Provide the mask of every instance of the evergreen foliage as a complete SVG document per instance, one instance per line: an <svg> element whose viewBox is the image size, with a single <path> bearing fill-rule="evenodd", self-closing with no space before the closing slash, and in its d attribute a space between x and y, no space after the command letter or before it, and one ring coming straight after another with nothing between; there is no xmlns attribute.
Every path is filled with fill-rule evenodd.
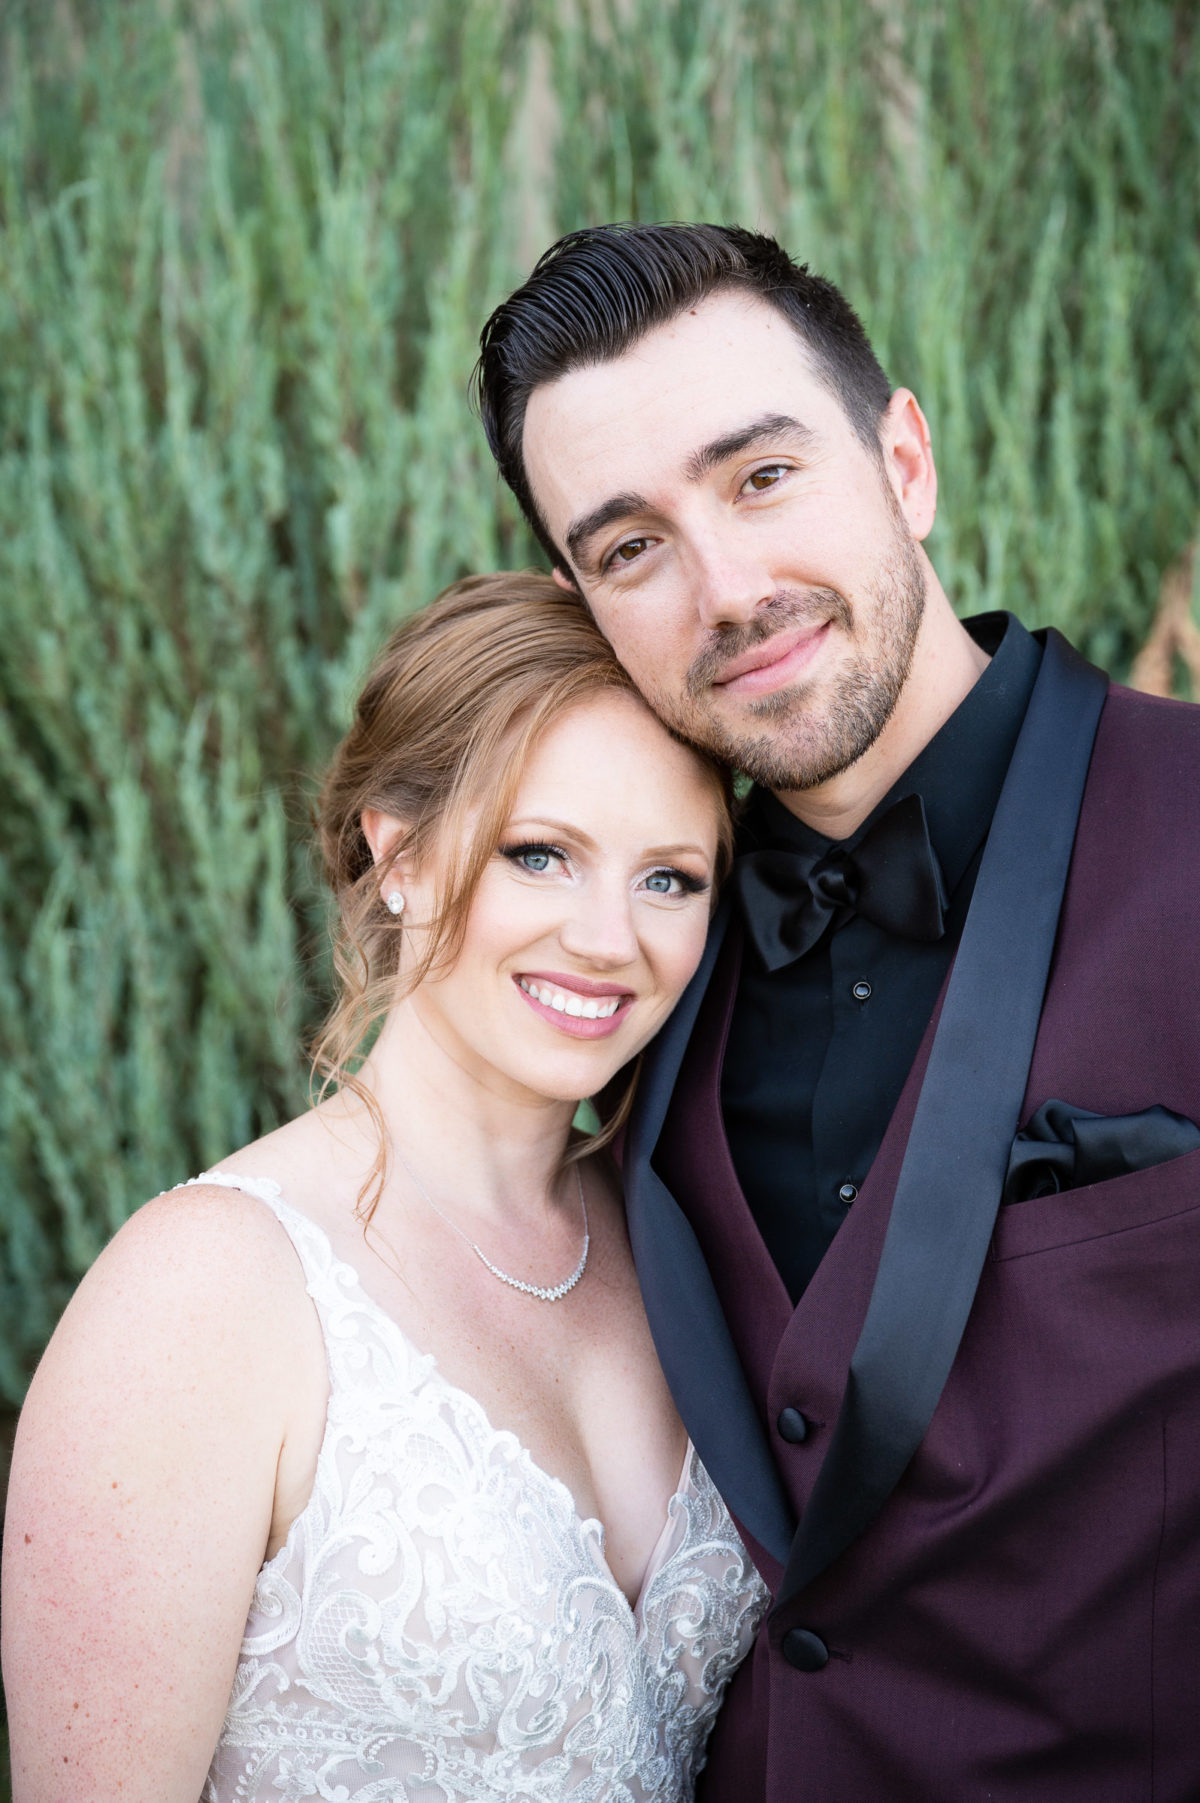
<svg viewBox="0 0 1200 1803"><path fill-rule="evenodd" d="M964 611L1008 605L1031 623L1058 623L1100 662L1123 672L1148 631L1162 574L1195 536L1200 465L1200 196L1197 16L1189 0L986 0L972 7L894 0L404 0L10 0L0 11L0 777L0 1394L14 1404L73 1283L132 1208L304 1104L303 1038L323 1004L325 918L308 847L307 799L368 658L393 623L463 571L537 561L466 404L481 320L560 230L604 218L706 217L762 226L847 289L893 377L915 389L930 415L944 491L931 555Z"/></svg>

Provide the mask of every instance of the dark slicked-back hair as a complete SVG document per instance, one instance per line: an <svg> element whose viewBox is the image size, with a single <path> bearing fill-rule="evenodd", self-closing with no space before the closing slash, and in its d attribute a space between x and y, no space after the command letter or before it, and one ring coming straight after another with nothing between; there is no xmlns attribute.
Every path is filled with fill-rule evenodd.
<svg viewBox="0 0 1200 1803"><path fill-rule="evenodd" d="M854 310L834 285L794 262L774 239L733 225L616 223L568 233L542 255L528 280L492 313L481 334L481 354L472 379L476 403L498 467L551 561L566 572L570 564L551 538L531 492L523 454L523 429L528 400L534 390L574 369L618 358L648 332L718 291L742 292L767 302L790 322L810 354L816 375L841 403L858 437L879 456L879 424L892 390Z"/></svg>

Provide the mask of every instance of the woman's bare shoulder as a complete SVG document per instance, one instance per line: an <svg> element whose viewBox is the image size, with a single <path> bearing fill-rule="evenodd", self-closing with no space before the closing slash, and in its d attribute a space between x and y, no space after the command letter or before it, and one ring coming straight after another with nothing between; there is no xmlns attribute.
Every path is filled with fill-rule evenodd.
<svg viewBox="0 0 1200 1803"><path fill-rule="evenodd" d="M289 1412L298 1371L318 1368L321 1338L296 1250L272 1209L249 1192L198 1182L175 1188L149 1200L127 1220L81 1280L43 1357L30 1392L34 1411L53 1394L78 1407L95 1383L117 1384L148 1399L189 1384L222 1407L221 1398L234 1388L247 1403L256 1394L265 1413Z"/></svg>
<svg viewBox="0 0 1200 1803"><path fill-rule="evenodd" d="M294 1424L319 1435L326 1382L321 1334L295 1252L270 1208L246 1192L204 1183L177 1188L147 1202L125 1224L83 1278L34 1376L17 1435L9 1496L10 1546L6 1546L5 1635L15 1747L30 1770L57 1772L62 1732L91 1723L75 1755L96 1768L68 1793L73 1797L115 1794L116 1782L151 1742L164 1748L160 1795L197 1796L226 1705L249 1600L271 1534L278 1474ZM84 1703L83 1715L63 1718L61 1669L73 1672L70 1696Z"/></svg>
<svg viewBox="0 0 1200 1803"><path fill-rule="evenodd" d="M296 1251L273 1209L256 1191L265 1184L268 1192L308 1215L312 1198L342 1187L340 1165L347 1157L324 1123L319 1110L311 1110L222 1158L212 1171L150 1199L130 1217L93 1268L97 1273L121 1268L131 1273L147 1263L158 1278L182 1268L190 1279L211 1279L226 1300L244 1284L295 1289L299 1268Z"/></svg>
<svg viewBox="0 0 1200 1803"><path fill-rule="evenodd" d="M293 1245L273 1210L249 1190L196 1180L159 1194L138 1208L109 1243L82 1282L78 1293L133 1285L170 1294L182 1289L188 1296L229 1316L252 1294L266 1304L297 1291L302 1298L305 1285Z"/></svg>

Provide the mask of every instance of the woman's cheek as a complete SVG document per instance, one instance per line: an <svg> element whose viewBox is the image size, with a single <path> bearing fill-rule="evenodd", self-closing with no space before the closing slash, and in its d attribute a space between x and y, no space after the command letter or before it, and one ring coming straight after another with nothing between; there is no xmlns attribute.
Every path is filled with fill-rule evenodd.
<svg viewBox="0 0 1200 1803"><path fill-rule="evenodd" d="M708 928L708 909L698 898L688 909L686 919L671 922L676 931L662 934L658 960L661 986L671 995L672 1004L683 993L699 965L706 941Z"/></svg>

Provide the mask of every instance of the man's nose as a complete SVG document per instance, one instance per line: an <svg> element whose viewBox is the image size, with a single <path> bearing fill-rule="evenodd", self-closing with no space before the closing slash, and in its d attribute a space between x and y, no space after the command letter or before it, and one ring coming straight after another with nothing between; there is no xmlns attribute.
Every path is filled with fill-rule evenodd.
<svg viewBox="0 0 1200 1803"><path fill-rule="evenodd" d="M689 572L694 603L702 625L711 630L730 625L744 626L751 623L760 607L773 598L776 586L773 578L752 546L742 542L730 542L725 535L712 534L704 541L693 545L692 568Z"/></svg>
<svg viewBox="0 0 1200 1803"><path fill-rule="evenodd" d="M565 951L582 961L604 970L613 971L633 963L638 954L638 942L634 926L632 900L623 877L609 880L596 875L574 892L572 908L560 928L560 940Z"/></svg>

